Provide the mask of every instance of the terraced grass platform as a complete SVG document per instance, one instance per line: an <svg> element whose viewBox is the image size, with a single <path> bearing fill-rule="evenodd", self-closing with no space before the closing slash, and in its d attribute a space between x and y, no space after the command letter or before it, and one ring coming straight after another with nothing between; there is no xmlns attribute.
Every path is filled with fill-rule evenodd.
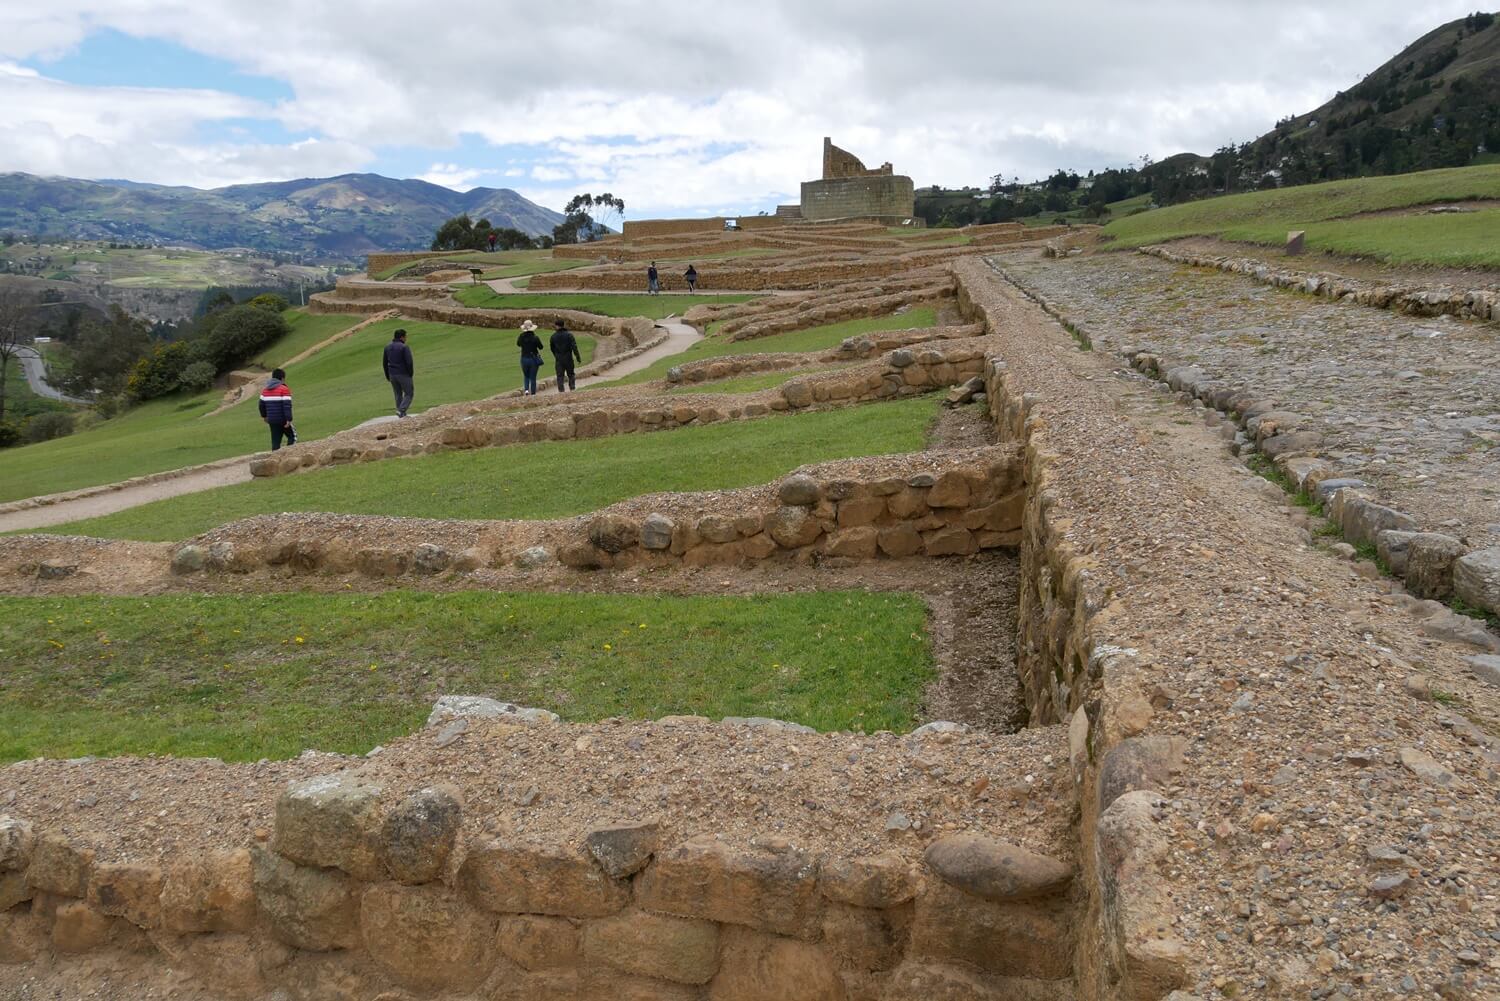
<svg viewBox="0 0 1500 1001"><path fill-rule="evenodd" d="M847 457L910 452L922 448L925 429L939 410L939 399L930 397L649 433L577 441L543 442L336 467L184 495L47 530L54 533L155 541L184 539L241 517L291 511L317 511L450 519L542 519L571 516L645 493L735 488L767 482L803 464Z"/></svg>
<svg viewBox="0 0 1500 1001"><path fill-rule="evenodd" d="M133 754L209 755L237 761L297 756L306 747L357 754L420 726L435 696L456 692L485 694L553 710L572 722L619 716L650 719L669 714L770 715L823 729L908 730L933 669L922 601L912 596L839 591L754 597L695 597L468 592L437 594L398 591L379 594L304 594L122 598L0 598L0 648L11 665L0 693L0 764L33 757Z"/></svg>
<svg viewBox="0 0 1500 1001"><path fill-rule="evenodd" d="M476 308L511 309L536 309L539 315L538 323L544 326L545 312L549 309L569 309L615 317L644 317L658 319L681 314L693 306L701 304L737 304L757 297L751 294L739 293L689 295L631 295L575 293L498 293L484 285L461 285L454 288L454 296L464 306Z"/></svg>
<svg viewBox="0 0 1500 1001"><path fill-rule="evenodd" d="M288 381L294 393L296 426L304 438L321 437L393 411L391 392L380 371L380 352L397 326L407 329L417 365L415 409L480 398L520 386L521 378L515 341L518 332L391 319L373 325L288 369ZM92 429L55 441L0 452L0 502L80 488L250 453L270 447L268 434L252 400L208 417L222 402L221 390L189 396L177 395L149 402ZM298 318L292 334L263 355L268 358L287 357L359 321L357 316ZM586 362L591 359L597 342L586 335L577 335Z"/></svg>
<svg viewBox="0 0 1500 1001"><path fill-rule="evenodd" d="M928 328L936 325L936 310L929 305L879 317L858 319L740 341L732 341L712 335L692 345L686 350L624 377L597 384L594 388L635 384L663 379L672 367L716 357L758 353L820 351L835 347L846 338L880 330Z"/></svg>

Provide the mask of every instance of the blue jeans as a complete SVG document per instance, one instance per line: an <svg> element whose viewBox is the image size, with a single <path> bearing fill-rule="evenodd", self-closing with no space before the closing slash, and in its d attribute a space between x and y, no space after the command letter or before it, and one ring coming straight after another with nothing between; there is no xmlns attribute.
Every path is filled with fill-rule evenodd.
<svg viewBox="0 0 1500 1001"><path fill-rule="evenodd" d="M535 394L537 390L537 374L543 363L541 357L522 357L521 364L523 375L523 389L525 393Z"/></svg>

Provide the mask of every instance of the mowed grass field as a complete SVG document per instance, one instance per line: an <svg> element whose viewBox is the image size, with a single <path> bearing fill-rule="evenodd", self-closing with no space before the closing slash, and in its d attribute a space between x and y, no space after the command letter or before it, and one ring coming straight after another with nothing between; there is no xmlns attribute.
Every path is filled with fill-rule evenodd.
<svg viewBox="0 0 1500 1001"><path fill-rule="evenodd" d="M697 304L730 304L744 302L756 297L752 294L692 295L637 295L570 293L498 293L484 285L459 285L454 288L455 296L462 305L478 308L509 309L532 309L544 316L547 309L568 309L616 317L645 317L658 320L671 315L679 315Z"/></svg>
<svg viewBox="0 0 1500 1001"><path fill-rule="evenodd" d="M396 326L407 328L416 364L416 412L436 405L483 398L521 385L515 331L398 320L377 323L288 369L288 382L293 391L295 423L303 439L320 438L393 411L392 391L381 375L380 354ZM69 490L269 449L269 435L253 398L210 417L222 400L221 390L188 396L180 394L147 403L87 431L45 443L0 451L0 502ZM322 339L329 331L318 317L299 320L288 340ZM594 339L579 335L580 347L586 359L593 355ZM263 355L270 359L288 354L278 344ZM316 320L321 326L316 332L303 330L303 324ZM340 317L346 328L361 318Z"/></svg>
<svg viewBox="0 0 1500 1001"><path fill-rule="evenodd" d="M1384 177L1363 178L1220 197L1157 209L1115 220L1103 230L1121 249L1192 236L1209 236L1233 241L1281 245L1290 229L1305 229L1309 248L1337 253L1375 257L1395 263L1455 266L1500 267L1500 211L1489 206L1472 213L1429 215L1420 213L1418 206L1500 198L1500 165L1491 164ZM1412 208L1411 215L1392 212Z"/></svg>
<svg viewBox="0 0 1500 1001"><path fill-rule="evenodd" d="M857 456L911 452L922 448L925 430L938 412L939 396L930 396L807 413L578 441L542 442L335 467L288 477L254 481L158 501L109 515L47 529L52 533L156 541L188 538L230 521L259 514L298 511L319 511L449 519L550 519L585 513L627 498L655 492L727 489L769 482L803 464Z"/></svg>
<svg viewBox="0 0 1500 1001"><path fill-rule="evenodd" d="M817 351L836 347L844 338L882 330L930 328L936 324L936 310L931 307L916 307L904 312L879 317L859 319L740 341L730 341L712 334L681 353L658 361L643 369L618 379L596 384L591 388L636 384L665 378L667 371L677 365L718 357L746 354Z"/></svg>
<svg viewBox="0 0 1500 1001"><path fill-rule="evenodd" d="M420 727L437 696L456 692L485 695L553 710L572 722L619 716L650 719L669 714L768 715L823 729L910 730L933 665L922 601L907 595L831 592L745 597L700 597L466 592L440 595L397 591L378 594L31 598L0 597L0 657L9 665L0 692L0 764L40 756L167 754L245 760L294 757L307 748L357 754Z"/></svg>

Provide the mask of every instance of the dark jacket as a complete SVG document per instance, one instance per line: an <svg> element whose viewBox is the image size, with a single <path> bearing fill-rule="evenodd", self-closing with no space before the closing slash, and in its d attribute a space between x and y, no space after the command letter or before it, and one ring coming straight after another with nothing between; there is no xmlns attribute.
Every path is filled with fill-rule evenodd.
<svg viewBox="0 0 1500 1001"><path fill-rule="evenodd" d="M282 426L292 423L293 417L292 395L290 389L283 381L272 378L261 393L259 401L259 411L262 418L269 424L275 426Z"/></svg>
<svg viewBox="0 0 1500 1001"><path fill-rule="evenodd" d="M404 375L409 377L414 375L414 362L410 347L401 341L393 340L386 345L383 353L382 366L384 376L388 380L395 375Z"/></svg>
<svg viewBox="0 0 1500 1001"><path fill-rule="evenodd" d="M564 328L553 331L549 341L550 350L556 359L567 359L571 356L581 362L581 354L574 336L571 331Z"/></svg>
<svg viewBox="0 0 1500 1001"><path fill-rule="evenodd" d="M534 331L523 331L518 337L516 343L521 350L523 359L528 358L534 358L540 361L543 345L540 339Z"/></svg>

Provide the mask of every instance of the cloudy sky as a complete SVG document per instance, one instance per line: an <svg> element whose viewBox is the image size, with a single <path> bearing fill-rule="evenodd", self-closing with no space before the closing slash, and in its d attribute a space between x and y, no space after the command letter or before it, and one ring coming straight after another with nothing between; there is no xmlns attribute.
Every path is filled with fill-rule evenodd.
<svg viewBox="0 0 1500 1001"><path fill-rule="evenodd" d="M422 178L454 188L508 187L555 209L576 192L609 190L625 199L630 217L754 211L796 199L798 181L817 175L824 134L873 165L888 159L920 184L980 184L997 171L1030 179L1062 166L1083 171L1254 138L1284 115L1311 110L1435 26L1475 9L1475 0L1074 0L1064 3L939 0L768 0L683 3L628 0L436 4L402 0L5 0L0 3L0 170L211 186L361 171Z"/></svg>

